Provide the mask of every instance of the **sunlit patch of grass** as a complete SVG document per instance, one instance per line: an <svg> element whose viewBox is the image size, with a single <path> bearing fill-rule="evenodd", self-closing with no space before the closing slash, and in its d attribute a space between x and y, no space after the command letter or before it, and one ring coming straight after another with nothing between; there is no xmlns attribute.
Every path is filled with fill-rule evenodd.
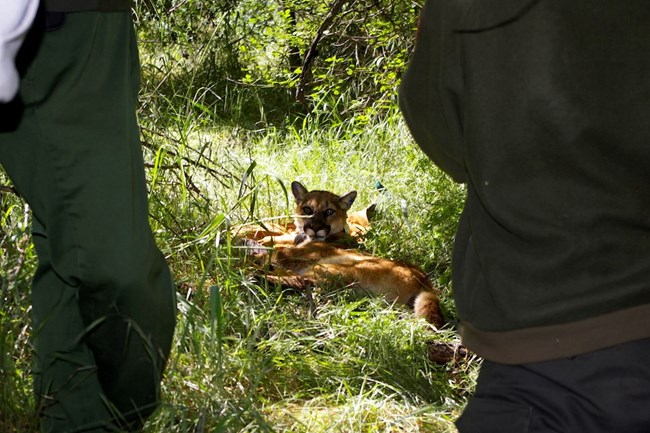
<svg viewBox="0 0 650 433"><path fill-rule="evenodd" d="M330 401L323 398L318 398L308 401L282 401L265 408L263 411L278 430L299 433L307 433L318 431L349 433L363 432L418 433L444 433L456 431L450 419L455 416L447 412L441 412L439 407L414 405L383 396L372 398L372 388L357 396L351 396L344 400Z"/></svg>
<svg viewBox="0 0 650 433"><path fill-rule="evenodd" d="M349 123L331 126L307 123L292 128L251 131L212 128L208 131L181 134L183 144L165 155L158 167L178 167L148 174L157 181L152 186L152 215L157 234L188 299L184 304L169 372L164 384L165 405L150 423L147 432L346 431L453 431L452 421L473 386L475 364L471 360L439 367L428 360L427 343L433 341L460 343L452 325L435 333L426 323L414 319L408 309L354 294L342 288L317 287L310 302L304 294L286 291L255 282L228 230L232 225L291 215L293 205L288 184L298 179L311 189L328 189L342 194L353 189L359 192L353 211L377 202L379 211L364 247L374 254L420 265L442 292L443 307L449 319L455 316L449 297L449 264L456 221L464 191L435 168L413 144L398 112L388 118L380 118L360 129ZM201 156L201 165L182 163ZM154 140L164 147L166 140L162 133Z"/></svg>
<svg viewBox="0 0 650 433"><path fill-rule="evenodd" d="M428 360L428 342L460 343L453 326L454 310L450 297L450 260L456 223L465 191L434 167L413 143L396 107L382 110L382 115L363 119L326 119L311 114L279 126L264 124L256 130L219 121L219 109L206 103L210 83L201 83L201 71L193 71L191 60L174 66L174 53L168 54L163 60L146 51L140 115L150 199L151 226L177 280L179 295L178 323L171 357L163 384L163 405L147 425L146 433L257 432L454 432L453 423L474 383L478 362L473 358L439 366ZM257 282L229 231L233 225L290 216L293 202L288 184L298 179L310 189L326 189L342 194L355 189L359 193L352 211L377 202L378 212L363 247L372 254L418 264L441 290L443 307L450 322L444 329L435 331L405 308L356 294L342 287L318 287L310 297ZM2 289L0 321L0 432L30 432L36 429L30 373L29 322L29 284L36 260L29 238L22 201L3 193L0 262ZM211 98L215 104L241 105L234 91ZM350 102L343 93L338 100L342 107ZM242 105L234 111L250 109Z"/></svg>

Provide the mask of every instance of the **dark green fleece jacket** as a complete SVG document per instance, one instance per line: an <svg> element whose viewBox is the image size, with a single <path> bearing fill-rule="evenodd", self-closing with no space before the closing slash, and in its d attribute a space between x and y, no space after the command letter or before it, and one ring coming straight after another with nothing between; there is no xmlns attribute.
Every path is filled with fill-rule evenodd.
<svg viewBox="0 0 650 433"><path fill-rule="evenodd" d="M423 10L415 51L400 90L400 105L416 142L431 159L456 180L467 184L466 205L459 224L453 262L453 288L464 343L478 354L501 363L523 363L571 356L650 336L650 3L646 0L429 0Z"/></svg>

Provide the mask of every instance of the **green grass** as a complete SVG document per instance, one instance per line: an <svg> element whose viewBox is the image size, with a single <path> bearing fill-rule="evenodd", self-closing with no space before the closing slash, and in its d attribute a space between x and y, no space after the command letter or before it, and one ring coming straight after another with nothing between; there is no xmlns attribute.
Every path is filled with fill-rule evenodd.
<svg viewBox="0 0 650 433"><path fill-rule="evenodd" d="M29 302L29 284L35 263L35 253L29 237L29 210L13 193L6 191L0 195L0 354L0 431L10 433L28 432L36 429L33 405L31 369L30 364L31 356L29 340L30 331L29 326L30 307ZM6 179L0 172L0 184L6 184Z"/></svg>
<svg viewBox="0 0 650 433"><path fill-rule="evenodd" d="M473 387L478 363L475 358L436 366L427 357L428 342L460 343L452 325L456 314L450 298L450 262L454 231L464 192L428 161L413 143L396 108L376 117L340 119L309 115L275 126L263 121L264 108L259 108L261 123L253 128L218 121L227 102L218 107L201 103L209 88L194 89L201 76L191 70L183 70L184 81L173 77L179 64L152 56L144 44L144 78L140 113L150 193L151 224L158 242L173 269L179 288L178 326L163 386L163 404L147 425L146 433L253 432L353 432L453 432L453 422ZM423 321L415 320L407 309L331 286L314 289L311 303L306 295L262 284L253 278L242 250L229 235L233 225L286 217L293 212L288 184L297 179L311 189L326 189L342 194L354 189L359 192L352 211L377 202L379 211L364 247L374 254L420 265L441 290L443 309L450 325L435 332ZM31 355L29 341L29 283L37 260L29 239L29 215L19 197L2 192L0 244L0 432L33 432L37 430L31 390ZM235 92L227 94L235 111L244 109ZM349 103L342 94L337 103ZM1 185L9 181L0 173Z"/></svg>
<svg viewBox="0 0 650 433"><path fill-rule="evenodd" d="M443 307L450 322L456 317L449 295L449 262L455 224L464 192L441 173L414 146L398 112L360 128L351 123L335 125L305 123L298 128L269 128L258 131L213 128L188 134L169 161L182 161L181 148L189 160L202 153L207 168L187 164L182 175L175 169L149 175L156 178L152 208L153 221L163 247L189 300L182 309L173 358L164 386L166 403L149 425L148 432L177 431L379 432L448 432L473 385L476 364L473 359L444 366L435 365L427 359L427 341L459 342L451 326L433 333L426 323L414 319L409 310L333 288L320 288L313 294L315 310L304 295L258 284L250 276L240 252L228 236L230 225L288 216L293 211L287 184L298 179L309 188L330 189L341 194L354 189L359 192L353 211L378 202L379 212L365 247L375 254L415 263L423 267L443 292ZM386 188L382 192L376 189L377 180Z"/></svg>
<svg viewBox="0 0 650 433"><path fill-rule="evenodd" d="M454 432L452 423L473 385L476 363L472 360L440 366L427 359L427 341L459 342L452 326L433 333L426 323L413 319L409 310L375 299L361 297L341 289L319 288L313 294L313 306L304 295L263 285L253 280L240 250L229 237L230 225L288 215L291 211L286 186L296 178L311 188L331 189L342 194L355 188L359 193L353 211L376 201L381 209L365 247L375 254L420 264L442 290L444 311L451 322L456 315L449 299L449 259L455 221L463 192L430 164L413 145L398 114L357 132L347 124L329 128L311 124L299 129L247 132L240 130L167 131L147 138L151 147L145 148L151 191L152 226L179 282L179 323L163 389L164 404L147 426L146 432ZM0 430L26 433L35 429L30 373L29 322L29 280L36 261L27 234L25 211L19 199L3 193L5 216L3 227L1 338L3 357L0 372ZM374 187L377 180L385 186L383 193Z"/></svg>

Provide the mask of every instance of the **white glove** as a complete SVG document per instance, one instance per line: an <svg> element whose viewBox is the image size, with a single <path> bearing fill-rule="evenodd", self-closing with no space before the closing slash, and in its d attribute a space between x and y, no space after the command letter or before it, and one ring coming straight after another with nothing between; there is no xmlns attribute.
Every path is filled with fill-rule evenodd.
<svg viewBox="0 0 650 433"><path fill-rule="evenodd" d="M15 58L17 53L20 48L24 38L31 25L39 5L39 0L6 0L2 2L0 14L0 102L7 102L13 99L18 91L19 83L19 76L15 64Z"/></svg>

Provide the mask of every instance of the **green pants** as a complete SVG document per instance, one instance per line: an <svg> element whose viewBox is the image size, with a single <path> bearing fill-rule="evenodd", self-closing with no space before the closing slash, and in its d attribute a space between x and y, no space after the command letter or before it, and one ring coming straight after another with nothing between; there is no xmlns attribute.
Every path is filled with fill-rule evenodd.
<svg viewBox="0 0 650 433"><path fill-rule="evenodd" d="M60 29L51 32L35 31L27 39L18 60L25 72L18 101L2 108L0 119L0 162L33 211L33 238L39 261L32 289L33 321L32 333L35 350L35 390L44 432L100 432L138 429L159 403L160 381L169 352L175 324L175 292L168 267L155 244L148 221L148 208L143 162L135 111L139 82L139 64L134 33L129 12L101 13L69 13Z"/></svg>

